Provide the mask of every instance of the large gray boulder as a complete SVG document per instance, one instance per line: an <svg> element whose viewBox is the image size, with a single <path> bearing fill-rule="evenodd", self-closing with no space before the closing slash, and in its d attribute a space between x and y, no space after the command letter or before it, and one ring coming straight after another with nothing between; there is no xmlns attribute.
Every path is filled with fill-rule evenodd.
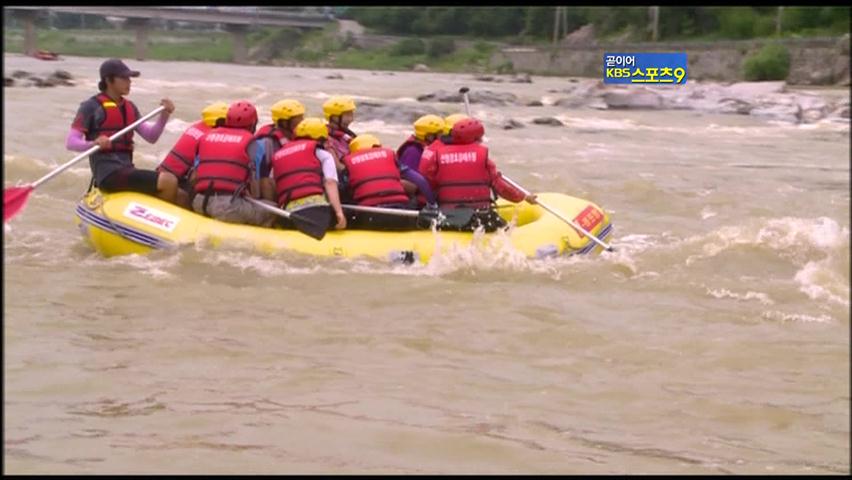
<svg viewBox="0 0 852 480"><path fill-rule="evenodd" d="M495 92L487 90L475 90L468 93L470 103L478 103L495 106L517 105L517 96L511 93L503 92ZM430 101L448 103L458 103L463 102L463 97L461 93L441 90L436 92L419 96L417 100L422 102L426 101Z"/></svg>
<svg viewBox="0 0 852 480"><path fill-rule="evenodd" d="M661 96L657 93L648 89L627 89L629 90L616 91L604 93L603 98L608 108L617 109L658 109L662 108L663 104Z"/></svg>
<svg viewBox="0 0 852 480"><path fill-rule="evenodd" d="M432 114L443 116L443 112L429 105L421 103L414 104L408 103L399 103L385 104L367 101L359 101L357 104L357 118L360 120L381 120L387 123L411 124L418 118L423 115Z"/></svg>
<svg viewBox="0 0 852 480"><path fill-rule="evenodd" d="M732 84L724 88L723 95L727 97L741 98L747 101L754 98L766 95L785 92L785 81L766 81L764 82L740 82Z"/></svg>

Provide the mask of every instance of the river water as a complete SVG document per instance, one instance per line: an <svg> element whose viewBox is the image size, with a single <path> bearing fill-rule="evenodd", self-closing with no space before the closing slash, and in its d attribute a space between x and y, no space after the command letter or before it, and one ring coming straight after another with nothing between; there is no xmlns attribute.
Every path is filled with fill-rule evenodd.
<svg viewBox="0 0 852 480"><path fill-rule="evenodd" d="M73 223L73 209L90 179L86 160L36 190L23 211L4 228L4 466L7 473L850 473L850 151L848 122L790 125L741 116L690 112L573 110L557 107L490 107L474 103L472 112L486 120L486 140L499 167L529 190L563 192L595 202L612 214L614 252L595 257L529 260L508 249L460 249L422 266L391 265L369 260L323 259L188 247L175 252L103 259L83 241ZM300 98L314 115L330 94L411 106L418 95L464 86L514 93L525 100L541 100L567 84L564 78L533 77L533 84L484 84L467 75L283 68L127 60L142 76L134 80L130 96L144 115L167 95L178 107L162 138L154 146L138 140L136 165L153 168L207 102L244 98L256 102L264 122L271 104L287 95ZM4 187L35 180L76 155L64 149L64 138L79 103L95 92L99 59L71 57L50 63L10 54L3 56L6 75L19 69L45 75L61 67L79 82L76 87L4 88ZM356 119L354 130L375 133L393 148L406 137L410 124ZM536 116L556 116L566 127L528 124ZM503 132L498 125L511 116L528 126ZM448 114L462 111L460 104L431 104ZM339 71L344 80L324 78Z"/></svg>

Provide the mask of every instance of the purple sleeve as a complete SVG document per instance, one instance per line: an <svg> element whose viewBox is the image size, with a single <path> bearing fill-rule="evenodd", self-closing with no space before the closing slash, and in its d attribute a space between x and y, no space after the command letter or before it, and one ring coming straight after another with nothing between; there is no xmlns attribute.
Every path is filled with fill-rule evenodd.
<svg viewBox="0 0 852 480"><path fill-rule="evenodd" d="M404 149L400 158L400 163L406 166L415 171L419 170L419 166L420 160L422 153L416 146L410 145Z"/></svg>
<svg viewBox="0 0 852 480"><path fill-rule="evenodd" d="M434 194L426 179L418 172L403 165L401 167L401 177L415 184L420 192L425 196L429 204L434 204L436 201Z"/></svg>
<svg viewBox="0 0 852 480"><path fill-rule="evenodd" d="M169 116L166 112L162 112L155 123L144 122L137 126L135 130L149 143L155 143L159 138L163 131Z"/></svg>
<svg viewBox="0 0 852 480"><path fill-rule="evenodd" d="M66 139L66 147L68 150L81 152L85 151L94 146L94 142L87 141L83 132L72 128L69 132Z"/></svg>

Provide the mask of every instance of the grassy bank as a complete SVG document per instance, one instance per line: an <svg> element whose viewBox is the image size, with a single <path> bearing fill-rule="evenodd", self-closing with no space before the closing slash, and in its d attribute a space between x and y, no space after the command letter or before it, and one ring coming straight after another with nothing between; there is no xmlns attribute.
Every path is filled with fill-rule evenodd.
<svg viewBox="0 0 852 480"><path fill-rule="evenodd" d="M337 37L334 27L306 33L285 29L263 29L247 34L246 43L252 62L264 64L276 64L380 70L411 70L416 64L423 64L436 71L456 72L467 71L493 71L494 67L488 64L488 60L496 49L496 44L485 42L460 42L447 37L426 41L421 48L401 48L397 45L365 49L356 48L351 41ZM233 57L232 35L224 32L152 31L148 35L147 60L230 62ZM39 49L51 51L62 55L131 58L135 57L135 32L105 29L91 30L57 30L37 29L37 45ZM19 29L4 29L4 52L23 53L23 31Z"/></svg>
<svg viewBox="0 0 852 480"><path fill-rule="evenodd" d="M135 33L117 30L57 30L37 29L37 47L63 55L129 58L135 58ZM231 36L225 33L173 32L151 31L148 39L147 58L152 60L229 62L232 57L233 48ZM4 29L4 52L23 53L23 31L19 29Z"/></svg>

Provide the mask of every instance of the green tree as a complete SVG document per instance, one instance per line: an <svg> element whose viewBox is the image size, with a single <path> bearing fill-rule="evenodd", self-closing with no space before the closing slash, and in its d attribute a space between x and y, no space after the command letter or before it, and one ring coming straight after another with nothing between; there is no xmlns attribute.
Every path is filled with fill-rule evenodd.
<svg viewBox="0 0 852 480"><path fill-rule="evenodd" d="M726 38L741 39L753 38L754 34L754 27L758 20L759 16L752 7L731 7L720 10L719 23L721 36Z"/></svg>
<svg viewBox="0 0 852 480"><path fill-rule="evenodd" d="M790 62L790 54L786 47L780 44L773 43L765 46L760 50L746 58L743 63L744 75L745 79L749 81L785 80L789 74Z"/></svg>

